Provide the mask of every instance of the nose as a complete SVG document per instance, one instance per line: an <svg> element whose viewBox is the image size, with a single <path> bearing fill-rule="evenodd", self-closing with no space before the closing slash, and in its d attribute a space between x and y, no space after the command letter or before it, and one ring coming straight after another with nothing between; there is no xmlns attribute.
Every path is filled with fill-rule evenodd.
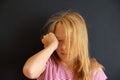
<svg viewBox="0 0 120 80"><path fill-rule="evenodd" d="M63 43L61 47L62 47L62 50L65 50L66 47L64 43Z"/></svg>

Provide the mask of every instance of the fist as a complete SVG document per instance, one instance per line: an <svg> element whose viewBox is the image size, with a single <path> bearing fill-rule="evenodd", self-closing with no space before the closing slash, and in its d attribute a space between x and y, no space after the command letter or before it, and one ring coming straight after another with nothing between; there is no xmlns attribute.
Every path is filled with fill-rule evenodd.
<svg viewBox="0 0 120 80"><path fill-rule="evenodd" d="M54 33L49 33L45 35L44 35L42 39L42 43L44 44L44 48L48 47L49 46L55 48L53 49L57 49L58 45L58 41Z"/></svg>

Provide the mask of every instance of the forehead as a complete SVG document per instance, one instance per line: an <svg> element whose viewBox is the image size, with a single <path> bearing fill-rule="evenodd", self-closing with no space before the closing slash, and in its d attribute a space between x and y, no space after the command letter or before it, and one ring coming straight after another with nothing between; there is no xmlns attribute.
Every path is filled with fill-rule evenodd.
<svg viewBox="0 0 120 80"><path fill-rule="evenodd" d="M65 38L66 33L65 35L65 29L63 24L59 23L57 25L56 23L55 34L57 38Z"/></svg>

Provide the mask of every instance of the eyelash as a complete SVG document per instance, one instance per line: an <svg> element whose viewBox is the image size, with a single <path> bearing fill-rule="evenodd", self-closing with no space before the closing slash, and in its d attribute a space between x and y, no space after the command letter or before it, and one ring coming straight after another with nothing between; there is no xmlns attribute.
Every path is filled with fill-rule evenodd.
<svg viewBox="0 0 120 80"><path fill-rule="evenodd" d="M63 40L59 40L57 41L61 41Z"/></svg>

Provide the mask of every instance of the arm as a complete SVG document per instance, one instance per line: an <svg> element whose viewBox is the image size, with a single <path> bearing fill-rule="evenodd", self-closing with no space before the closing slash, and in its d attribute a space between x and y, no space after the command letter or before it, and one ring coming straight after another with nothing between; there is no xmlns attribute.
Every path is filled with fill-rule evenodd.
<svg viewBox="0 0 120 80"><path fill-rule="evenodd" d="M44 71L45 70L46 62L47 62L49 58L56 49L58 45L58 41L54 34L52 33L48 33L50 34L45 35L42 40L42 44L43 43L45 48L34 55L27 60L23 68L23 72L25 76L31 79L35 79L39 77Z"/></svg>

